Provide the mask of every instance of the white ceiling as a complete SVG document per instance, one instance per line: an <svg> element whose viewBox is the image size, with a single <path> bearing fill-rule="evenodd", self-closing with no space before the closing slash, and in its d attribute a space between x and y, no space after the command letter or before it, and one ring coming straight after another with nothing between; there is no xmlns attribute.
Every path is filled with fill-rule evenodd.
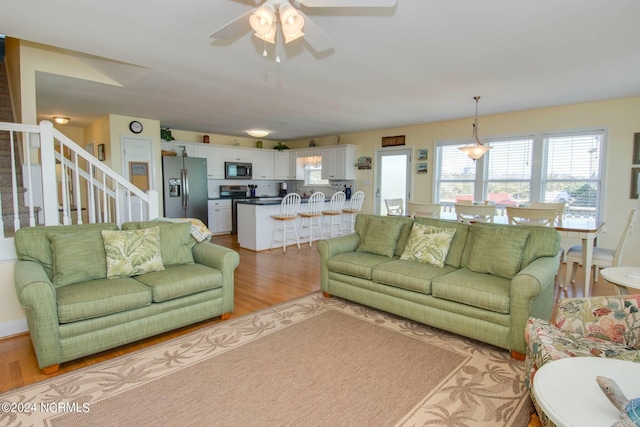
<svg viewBox="0 0 640 427"><path fill-rule="evenodd" d="M113 0L95 3L83 0L12 0L1 4L0 34L65 49L124 84L120 87L46 73L37 73L37 100L39 120L60 114L71 117L73 126L83 126L108 113L161 120L161 127L242 136L249 127L271 129L270 139L289 140L397 127L474 116L474 95L481 95L480 115L640 95L640 0L399 0L395 8L305 8L301 9L334 41L334 49L317 54L302 38L287 45L279 52L283 62L275 63L272 44L269 58L262 57L263 43L249 32L233 40L215 41L207 35L256 6L250 0Z"/></svg>

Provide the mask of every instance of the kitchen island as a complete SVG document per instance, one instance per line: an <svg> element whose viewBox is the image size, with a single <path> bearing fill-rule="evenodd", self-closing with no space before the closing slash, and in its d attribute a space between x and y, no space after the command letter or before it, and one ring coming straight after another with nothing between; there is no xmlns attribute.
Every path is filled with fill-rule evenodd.
<svg viewBox="0 0 640 427"><path fill-rule="evenodd" d="M266 250L271 248L271 242L275 225L275 221L271 216L279 213L282 198L272 198L274 199L246 200L237 201L238 242L240 247L256 251ZM305 204L308 203L308 198L302 198L301 213L306 210ZM296 229L299 229L301 219L299 216L295 221Z"/></svg>

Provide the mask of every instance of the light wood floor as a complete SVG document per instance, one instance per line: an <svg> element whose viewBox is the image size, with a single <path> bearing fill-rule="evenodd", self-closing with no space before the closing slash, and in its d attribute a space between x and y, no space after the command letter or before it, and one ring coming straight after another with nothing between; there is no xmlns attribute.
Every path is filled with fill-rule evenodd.
<svg viewBox="0 0 640 427"><path fill-rule="evenodd" d="M272 305L299 297L320 289L319 255L314 244L312 248L303 244L301 250L291 246L285 255L281 250L265 251L257 253L239 248L235 236L222 236L213 238L214 243L237 250L240 255L240 264L235 273L235 307L232 317L237 317ZM38 366L28 333L0 340L0 393L5 391L49 378L53 375L44 375ZM207 321L114 349L73 361L61 364L59 372L54 375L71 371L119 356L219 322L218 318ZM606 283L601 279L595 284L593 295L611 295L615 293L612 285ZM569 297L584 295L582 290L571 284L566 290L561 292L556 284L556 301L560 296ZM583 273L581 267L578 271L578 281Z"/></svg>

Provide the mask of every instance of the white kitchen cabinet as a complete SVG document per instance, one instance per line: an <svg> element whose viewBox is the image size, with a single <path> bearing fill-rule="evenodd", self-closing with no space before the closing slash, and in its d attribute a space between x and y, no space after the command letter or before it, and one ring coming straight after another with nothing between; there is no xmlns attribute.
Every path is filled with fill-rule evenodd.
<svg viewBox="0 0 640 427"><path fill-rule="evenodd" d="M292 171L290 159L290 153L287 151L283 151L274 153L275 159L275 179L295 179L295 166L294 169L294 174L292 177Z"/></svg>
<svg viewBox="0 0 640 427"><path fill-rule="evenodd" d="M224 234L232 232L232 214L231 199L225 200L208 200L208 227L213 234Z"/></svg>
<svg viewBox="0 0 640 427"><path fill-rule="evenodd" d="M250 154L252 154L250 162L252 163L253 168L252 175L253 179L274 179L275 171L275 167L274 152L267 150L255 150Z"/></svg>
<svg viewBox="0 0 640 427"><path fill-rule="evenodd" d="M194 153L194 149L193 145L173 141L171 142L161 142L161 149L167 151L171 151L175 152L179 156L183 156L183 146L188 157L196 157Z"/></svg>
<svg viewBox="0 0 640 427"><path fill-rule="evenodd" d="M224 148L220 147L208 146L203 144L202 146L194 146L194 157L202 157L207 159L207 179L224 179Z"/></svg>
<svg viewBox="0 0 640 427"><path fill-rule="evenodd" d="M240 162L251 163L252 151L255 151L250 149L230 148L224 148L224 155L225 161L232 162Z"/></svg>
<svg viewBox="0 0 640 427"><path fill-rule="evenodd" d="M355 155L356 157L355 147L351 146L344 146L340 147L322 149L322 171L321 173L322 179L345 180L349 179L350 180L355 179Z"/></svg>

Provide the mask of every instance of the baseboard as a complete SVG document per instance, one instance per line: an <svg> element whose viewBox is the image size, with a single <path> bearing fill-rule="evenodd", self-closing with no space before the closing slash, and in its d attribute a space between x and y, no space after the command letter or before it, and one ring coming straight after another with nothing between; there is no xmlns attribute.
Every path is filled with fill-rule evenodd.
<svg viewBox="0 0 640 427"><path fill-rule="evenodd" d="M28 331L28 327L26 318L0 323L0 338L3 338L23 333Z"/></svg>

